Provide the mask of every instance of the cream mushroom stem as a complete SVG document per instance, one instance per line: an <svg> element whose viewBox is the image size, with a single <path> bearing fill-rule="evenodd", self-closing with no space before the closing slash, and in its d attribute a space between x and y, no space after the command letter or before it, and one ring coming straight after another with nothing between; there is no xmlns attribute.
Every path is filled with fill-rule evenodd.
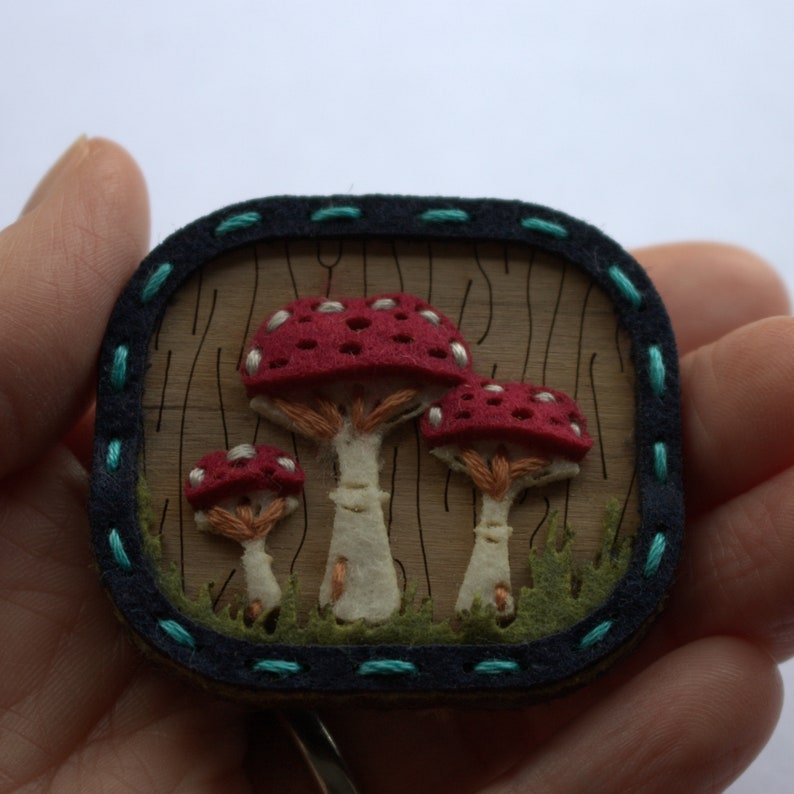
<svg viewBox="0 0 794 794"><path fill-rule="evenodd" d="M379 459L382 437L380 432L360 433L349 420L345 420L342 429L332 441L339 468L338 486L329 495L336 506L333 530L325 573L319 593L321 605L331 604L337 619L347 622L361 619L369 623L379 623L388 619L400 606L400 594L383 511L390 495L379 488Z"/></svg>
<svg viewBox="0 0 794 794"><path fill-rule="evenodd" d="M243 548L241 561L245 577L248 606L245 617L247 622L253 622L260 613L270 611L281 603L282 592L272 569L273 557L266 551L266 537L276 522L293 511L297 505L295 497L283 497L269 498L265 492L232 504L228 502L212 508L202 515L197 514L196 519L198 525L240 542Z"/></svg>
<svg viewBox="0 0 794 794"><path fill-rule="evenodd" d="M510 585L509 539L514 529L508 524L508 517L513 502L520 488L512 487L504 498L496 499L483 492L478 524L474 529L475 540L467 569L459 591L455 608L457 612L469 611L478 597L483 605L493 607L501 617L511 617L514 613L515 607Z"/></svg>
<svg viewBox="0 0 794 794"><path fill-rule="evenodd" d="M512 594L509 554L509 540L513 531L508 522L510 510L518 494L524 489L575 476L579 469L578 465L565 459L559 459L552 461L527 458L522 474L513 478L506 490L501 491L496 482L486 485L469 464L466 468L480 488L482 500L477 524L474 530L475 540L470 560L461 585L456 603L456 612L470 611L477 598L482 605L493 608L500 620L509 620L515 613L515 603Z"/></svg>
<svg viewBox="0 0 794 794"><path fill-rule="evenodd" d="M315 394L313 405L260 395L252 398L250 407L270 420L318 441L328 442L334 452L338 467L337 487L328 494L335 505L334 520L326 566L318 597L321 606L331 606L334 617L343 622L362 620L370 624L383 623L400 608L401 597L383 510L391 495L380 489L380 452L383 438L395 424L407 420L421 412L437 393L429 387L424 397L413 388L382 386L383 398L364 401L357 386L350 395L341 390L335 399ZM350 408L343 413L338 403Z"/></svg>

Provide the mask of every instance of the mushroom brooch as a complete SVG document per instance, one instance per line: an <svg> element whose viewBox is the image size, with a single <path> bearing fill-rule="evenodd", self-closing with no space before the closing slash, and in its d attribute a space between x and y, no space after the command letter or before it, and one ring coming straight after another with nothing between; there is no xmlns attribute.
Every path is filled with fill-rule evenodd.
<svg viewBox="0 0 794 794"><path fill-rule="evenodd" d="M562 392L518 382L498 383L488 379L477 379L460 385L431 406L422 420L422 432L433 454L457 471L467 473L480 492L482 500L479 520L474 530L475 540L473 551L456 602L457 612L470 609L476 600L494 608L501 619L513 617L515 606L510 580L508 544L513 529L507 523L512 502L522 490L573 477L579 472L578 464L593 444L587 432L585 419L574 401Z"/></svg>
<svg viewBox="0 0 794 794"><path fill-rule="evenodd" d="M454 198L349 195L257 198L220 209L184 227L154 248L132 276L111 316L97 367L96 433L91 473L90 524L98 570L117 610L150 654L202 686L264 707L489 705L539 701L585 683L635 646L658 614L675 575L684 528L680 387L675 339L661 298L637 261L601 231L556 209L521 202Z"/></svg>
<svg viewBox="0 0 794 794"><path fill-rule="evenodd" d="M471 368L469 348L452 322L421 299L405 294L388 294L365 299L330 300L319 298L301 298L274 312L257 330L241 371L253 409L274 422L313 441L331 445L338 468L337 487L329 494L336 507L328 559L319 595L320 605L331 604L335 617L344 621L383 622L399 608L401 598L382 509L390 496L379 488L379 454L383 437L396 426L418 415L439 395L468 376Z"/></svg>
<svg viewBox="0 0 794 794"><path fill-rule="evenodd" d="M265 539L276 523L295 510L304 481L304 473L295 460L273 446L242 444L227 451L215 451L201 458L190 472L184 487L185 496L195 511L195 523L200 530L208 530L240 543L243 547L242 563L245 574L248 602L244 615L245 622L251 624L263 613L267 613L279 605L281 598L281 589L272 571L272 557L266 552Z"/></svg>

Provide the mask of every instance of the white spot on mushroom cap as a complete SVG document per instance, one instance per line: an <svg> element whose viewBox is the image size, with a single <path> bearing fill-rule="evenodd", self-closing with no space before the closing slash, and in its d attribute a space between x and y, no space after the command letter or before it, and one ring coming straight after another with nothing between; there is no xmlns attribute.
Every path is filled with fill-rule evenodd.
<svg viewBox="0 0 794 794"><path fill-rule="evenodd" d="M397 307L397 302L390 298L382 298L375 301L371 304L371 308L378 310L387 310Z"/></svg>
<svg viewBox="0 0 794 794"><path fill-rule="evenodd" d="M579 424L575 422L570 422L570 426L572 430L577 437L581 437L582 433L582 432L581 428Z"/></svg>
<svg viewBox="0 0 794 794"><path fill-rule="evenodd" d="M504 387L498 384L494 383L488 383L484 384L482 388L486 391L499 393L500 392L504 392Z"/></svg>
<svg viewBox="0 0 794 794"><path fill-rule="evenodd" d="M198 487L203 481L206 473L204 469L199 467L196 467L189 472L188 480L191 487Z"/></svg>
<svg viewBox="0 0 794 794"><path fill-rule="evenodd" d="M534 393L533 398L535 400L546 403L553 403L557 402L556 398L550 392L544 391Z"/></svg>
<svg viewBox="0 0 794 794"><path fill-rule="evenodd" d="M277 457L277 462L281 467L290 472L296 472L296 464L294 460L288 457L284 456Z"/></svg>
<svg viewBox="0 0 794 794"><path fill-rule="evenodd" d="M252 376L256 374L260 366L262 359L262 350L255 348L248 353L246 360L246 371L249 376Z"/></svg>
<svg viewBox="0 0 794 794"><path fill-rule="evenodd" d="M428 421L432 428L437 428L441 424L443 417L442 409L438 406L432 406L428 411Z"/></svg>
<svg viewBox="0 0 794 794"><path fill-rule="evenodd" d="M289 319L291 315L289 311L282 309L274 313L268 321L265 329L269 332L273 332Z"/></svg>
<svg viewBox="0 0 794 794"><path fill-rule="evenodd" d="M336 313L344 311L344 306L341 302L335 301L325 301L317 306L316 311L323 313Z"/></svg>
<svg viewBox="0 0 794 794"><path fill-rule="evenodd" d="M228 451L226 457L229 462L235 462L241 460L249 460L255 458L257 454L255 447L250 444L241 444L234 447Z"/></svg>
<svg viewBox="0 0 794 794"><path fill-rule="evenodd" d="M464 367L468 366L468 355L464 346L460 342L454 341L449 344L454 358L459 367Z"/></svg>
<svg viewBox="0 0 794 794"><path fill-rule="evenodd" d="M425 309L418 312L422 317L435 326L439 326L441 321L439 315L435 312L429 309Z"/></svg>

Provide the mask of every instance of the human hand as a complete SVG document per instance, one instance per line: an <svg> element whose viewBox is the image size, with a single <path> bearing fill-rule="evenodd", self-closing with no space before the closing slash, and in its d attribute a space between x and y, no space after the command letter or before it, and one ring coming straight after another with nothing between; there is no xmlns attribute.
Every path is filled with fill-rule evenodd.
<svg viewBox="0 0 794 794"><path fill-rule="evenodd" d="M524 710L491 712L438 709L412 711L336 710L323 714L364 791L597 791L721 789L749 763L773 728L782 697L776 664L794 652L794 517L794 427L788 418L789 397L794 391L794 319L763 319L789 311L781 282L764 264L745 252L721 246L683 244L636 251L668 305L682 356L688 531L681 571L664 614L638 652L594 684L554 702ZM184 687L142 660L112 614L92 567L86 511L93 375L98 348L113 303L147 249L147 203L142 177L128 155L110 142L80 140L36 190L19 221L0 233L0 351L0 633L0 791L314 791L310 776L276 713L251 711Z"/></svg>

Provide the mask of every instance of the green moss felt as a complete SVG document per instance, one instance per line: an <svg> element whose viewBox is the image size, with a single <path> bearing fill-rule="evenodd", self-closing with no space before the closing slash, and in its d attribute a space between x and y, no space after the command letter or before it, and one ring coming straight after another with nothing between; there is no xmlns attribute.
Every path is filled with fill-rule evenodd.
<svg viewBox="0 0 794 794"><path fill-rule="evenodd" d="M515 619L507 626L500 625L493 610L475 602L473 609L454 620L433 621L433 603L429 598L415 604L415 588L409 587L403 596L400 612L383 625L369 626L361 621L339 625L330 609L311 609L307 621L301 622L299 581L295 575L289 578L277 615L263 615L251 626L243 622L244 604L215 611L212 592L213 583L205 584L194 599L185 594L177 566L159 569L160 546L158 537L146 532L146 547L159 571L158 578L163 592L182 613L193 620L226 635L259 643L309 646L427 644L491 644L520 643L549 636L572 626L605 601L627 569L631 554L631 542L616 540L622 510L617 500L610 500L605 509L601 548L594 561L581 563L574 561L572 550L574 534L570 527L560 530L558 513L551 513L544 545L529 554L528 562L533 584L520 591Z"/></svg>

